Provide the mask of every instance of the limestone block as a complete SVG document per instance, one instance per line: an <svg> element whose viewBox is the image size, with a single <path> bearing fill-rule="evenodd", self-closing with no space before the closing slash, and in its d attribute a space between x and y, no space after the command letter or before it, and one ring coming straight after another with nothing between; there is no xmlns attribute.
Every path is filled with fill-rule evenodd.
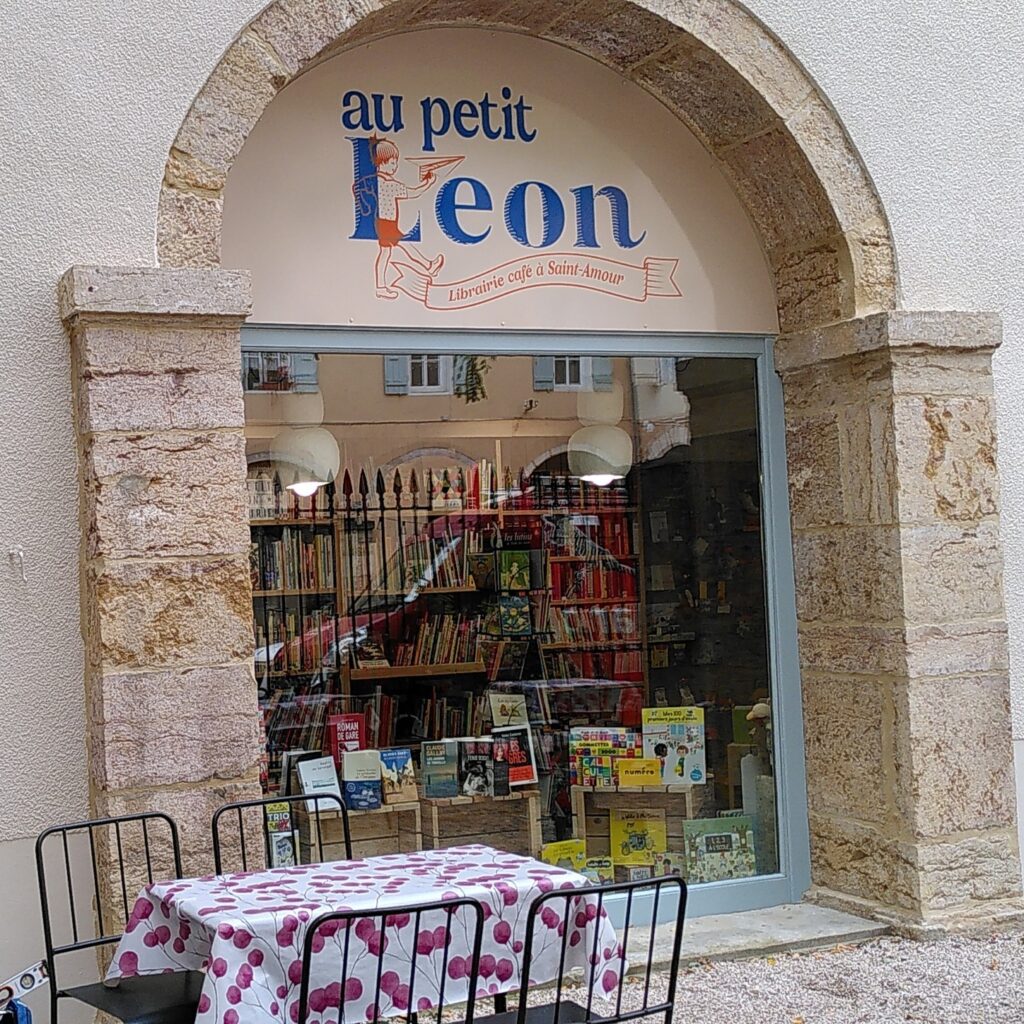
<svg viewBox="0 0 1024 1024"><path fill-rule="evenodd" d="M221 432L185 432L142 434L93 435L85 442L83 464L86 557L143 558L165 555L239 554L248 552L245 438L241 430Z"/></svg>
<svg viewBox="0 0 1024 1024"><path fill-rule="evenodd" d="M787 457L791 514L794 528L838 524L844 521L843 489L841 485L840 438L838 417L834 412L821 415L796 418L787 423Z"/></svg>
<svg viewBox="0 0 1024 1024"><path fill-rule="evenodd" d="M847 231L865 224L882 222L884 211L865 170L848 137L831 109L815 91L808 94L798 109L786 119L786 127L808 160L828 198L842 230Z"/></svg>
<svg viewBox="0 0 1024 1024"><path fill-rule="evenodd" d="M567 44L617 68L624 69L631 67L673 41L672 27L660 17L642 9L639 5L622 3L618 0L594 0L571 7L544 31L544 36Z"/></svg>
<svg viewBox="0 0 1024 1024"><path fill-rule="evenodd" d="M829 413L840 407L861 406L865 403L880 403L884 406L891 405L891 391L888 356L883 350L832 360L824 357L820 363L804 364L782 373L785 396L785 413L787 420L794 421L801 416ZM780 354L785 360L785 349Z"/></svg>
<svg viewBox="0 0 1024 1024"><path fill-rule="evenodd" d="M222 188L228 171L250 132L269 103L290 78L290 74L273 49L262 38L247 29L232 44L196 97L175 139L174 148L193 158L219 178L218 190Z"/></svg>
<svg viewBox="0 0 1024 1024"><path fill-rule="evenodd" d="M226 371L241 379L240 335L237 328L221 329L208 325L197 327L157 321L145 325L89 324L88 329L75 331L74 342L76 355L81 371L88 376L186 374L207 371Z"/></svg>
<svg viewBox="0 0 1024 1024"><path fill-rule="evenodd" d="M250 776L236 781L207 785L188 785L177 788L140 788L123 791L94 791L93 801L98 814L128 814L151 810L158 810L168 814L177 822L181 836L184 872L186 876L199 876L213 871L213 862L210 826L213 812L225 803L258 798L261 794L256 772Z"/></svg>
<svg viewBox="0 0 1024 1024"><path fill-rule="evenodd" d="M914 680L895 685L896 800L902 820L916 837L929 837L1002 827L1011 828L1015 822L1015 783L1010 735L1009 690L1005 674Z"/></svg>
<svg viewBox="0 0 1024 1024"><path fill-rule="evenodd" d="M889 684L869 678L829 675L804 671L802 675L808 802L812 812L877 823L889 822L893 813L891 779L886 778L887 766L892 765L892 702Z"/></svg>
<svg viewBox="0 0 1024 1024"><path fill-rule="evenodd" d="M105 373L92 375L87 371L78 372L75 380L77 425L80 436L99 431L209 430L219 428L236 428L244 422L244 405L240 372L223 369L210 371L198 370L174 372Z"/></svg>
<svg viewBox="0 0 1024 1024"><path fill-rule="evenodd" d="M915 851L913 847L905 847L883 830L870 825L851 822L812 812L809 817L811 841L812 878L815 884L830 889L911 913L918 908L918 883L913 859Z"/></svg>
<svg viewBox="0 0 1024 1024"><path fill-rule="evenodd" d="M686 121L710 149L717 150L755 135L777 122L777 116L761 95L724 60L712 51L694 41L679 44L634 68L630 77L644 88L657 94Z"/></svg>
<svg viewBox="0 0 1024 1024"><path fill-rule="evenodd" d="M821 239L838 235L838 227L828 200L809 162L787 130L780 126L741 143L720 154L738 191L761 234L767 250L790 249ZM827 285L829 279L826 273L822 278Z"/></svg>
<svg viewBox="0 0 1024 1024"><path fill-rule="evenodd" d="M801 672L856 674L871 676L905 673L906 668L906 641L903 629L898 626L873 626L848 623L801 622L798 630Z"/></svg>
<svg viewBox="0 0 1024 1024"><path fill-rule="evenodd" d="M996 439L993 404L991 399L923 397L898 397L893 405L898 440L900 517L904 522L973 521L998 513L999 484L996 463Z"/></svg>
<svg viewBox="0 0 1024 1024"><path fill-rule="evenodd" d="M564 10L564 5L548 0L432 0L428 3L421 3L407 18L409 26L436 24L479 24L491 26L506 26L538 32L550 25Z"/></svg>
<svg viewBox="0 0 1024 1024"><path fill-rule="evenodd" d="M350 0L280 0L264 9L250 25L250 30L268 45L291 76L295 75L342 35L356 20L357 14Z"/></svg>
<svg viewBox="0 0 1024 1024"><path fill-rule="evenodd" d="M158 206L157 233L157 256L161 265L167 267L220 267L220 241L223 201L221 194L205 194L181 190L165 184L161 189Z"/></svg>
<svg viewBox="0 0 1024 1024"><path fill-rule="evenodd" d="M860 404L844 406L838 413L839 432L841 449L840 470L844 520L848 523L892 524L902 517L897 498L897 463L899 452L894 429L891 401L877 399Z"/></svg>
<svg viewBox="0 0 1024 1024"><path fill-rule="evenodd" d="M899 395L916 395L933 397L955 396L991 399L994 395L991 354L987 351L952 351L929 348L925 350L896 349L889 352L893 393Z"/></svg>
<svg viewBox="0 0 1024 1024"><path fill-rule="evenodd" d="M854 305L855 315L862 316L893 308L898 302L898 287L896 258L888 225L882 221L861 226L846 233L846 245L852 261L854 273Z"/></svg>
<svg viewBox="0 0 1024 1024"><path fill-rule="evenodd" d="M924 844L913 849L912 856L920 890L921 905L926 913L957 907L976 901L992 901L1019 898L1021 893L1021 867L1016 837L1012 828L978 835L959 837L954 841Z"/></svg>
<svg viewBox="0 0 1024 1024"><path fill-rule="evenodd" d="M253 649L251 593L247 556L150 562L95 563L88 569L94 576L90 596L97 606L100 650L104 664L109 667L175 667L213 665L251 658Z"/></svg>
<svg viewBox="0 0 1024 1024"><path fill-rule="evenodd" d="M818 620L886 623L902 616L900 545L898 530L894 527L879 526L826 529L794 533L794 561L798 617L803 622Z"/></svg>
<svg viewBox="0 0 1024 1024"><path fill-rule="evenodd" d="M61 318L66 321L76 317L94 317L89 323L90 330L101 329L95 321L96 316L103 317L105 325L111 323L111 317L123 317L137 323L144 316L146 331L161 331L160 321L149 319L157 316L202 317L201 330L223 332L212 323L216 317L239 323L251 312L251 283L248 271L237 270L74 265L63 275L58 285L58 299ZM188 321L182 321L176 330L188 329ZM185 344L179 337L174 344ZM233 335L237 348L237 329Z"/></svg>
<svg viewBox="0 0 1024 1024"><path fill-rule="evenodd" d="M960 675L968 673L1006 673L1009 668L1006 622L998 619L949 622L941 626L932 624L908 626L905 631L906 672L910 677Z"/></svg>
<svg viewBox="0 0 1024 1024"><path fill-rule="evenodd" d="M782 43L748 12L732 0L707 0L700 5L692 25L693 34L737 69L766 100L779 116L786 117L799 106L815 87Z"/></svg>
<svg viewBox="0 0 1024 1024"><path fill-rule="evenodd" d="M1003 619L1002 574L1002 559L997 523L989 521L970 525L949 524L904 527L901 533L905 613L907 621L912 624L958 622L968 619Z"/></svg>
<svg viewBox="0 0 1024 1024"><path fill-rule="evenodd" d="M812 245L773 253L772 266L775 277L780 329L785 332L800 330L812 324L829 323L852 313L852 297L848 284L848 275L845 268L847 256L842 243L835 240L826 240ZM786 224L779 224L774 231L777 236L786 230Z"/></svg>
<svg viewBox="0 0 1024 1024"><path fill-rule="evenodd" d="M90 685L91 772L94 785L110 790L198 782L213 779L232 779L257 769L259 757L259 714L251 662L233 665L150 672L102 673Z"/></svg>

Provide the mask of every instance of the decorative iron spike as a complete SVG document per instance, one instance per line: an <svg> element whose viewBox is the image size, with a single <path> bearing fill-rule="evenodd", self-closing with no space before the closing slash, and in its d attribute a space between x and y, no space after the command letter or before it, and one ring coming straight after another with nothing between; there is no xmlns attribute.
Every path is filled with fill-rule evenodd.
<svg viewBox="0 0 1024 1024"><path fill-rule="evenodd" d="M378 468L375 479L375 492L381 499L386 492L386 488L383 476L382 471Z"/></svg>
<svg viewBox="0 0 1024 1024"><path fill-rule="evenodd" d="M365 470L361 469L358 482L358 493L365 499L369 493L369 485L366 477Z"/></svg>
<svg viewBox="0 0 1024 1024"><path fill-rule="evenodd" d="M419 487L417 475L415 468L413 468L410 473L409 486L409 490L414 496L419 494Z"/></svg>
<svg viewBox="0 0 1024 1024"><path fill-rule="evenodd" d="M347 468L344 472L342 484L342 493L346 498L350 498L353 493L353 487L349 471Z"/></svg>
<svg viewBox="0 0 1024 1024"><path fill-rule="evenodd" d="M393 479L392 490L395 495L398 496L402 494L403 488L399 470L396 468Z"/></svg>

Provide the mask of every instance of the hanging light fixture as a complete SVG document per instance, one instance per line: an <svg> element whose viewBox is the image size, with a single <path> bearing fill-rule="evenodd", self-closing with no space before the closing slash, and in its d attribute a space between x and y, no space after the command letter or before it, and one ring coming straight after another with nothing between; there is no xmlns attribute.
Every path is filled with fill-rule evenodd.
<svg viewBox="0 0 1024 1024"><path fill-rule="evenodd" d="M568 443L568 463L570 472L575 476L597 486L606 487L616 480L624 478L631 468L633 460L633 446L631 437L619 427L605 423L581 427L570 436Z"/></svg>
<svg viewBox="0 0 1024 1024"><path fill-rule="evenodd" d="M302 497L308 497L337 476L340 465L340 449L336 438L330 431L322 427L289 427L278 432L272 441L271 452L273 460L290 468L292 472L292 480L284 485L290 490ZM287 470L281 476L287 480Z"/></svg>

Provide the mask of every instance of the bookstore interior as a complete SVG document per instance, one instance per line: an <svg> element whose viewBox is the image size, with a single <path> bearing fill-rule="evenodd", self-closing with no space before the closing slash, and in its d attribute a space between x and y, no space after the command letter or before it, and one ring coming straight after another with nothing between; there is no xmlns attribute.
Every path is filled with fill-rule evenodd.
<svg viewBox="0 0 1024 1024"><path fill-rule="evenodd" d="M267 792L328 789L340 793L351 812L414 812L412 826L360 832L353 816L353 837L369 852L390 852L474 836L580 870L599 882L672 872L698 883L769 875L780 871L756 360L746 358L314 353L255 350L243 353L256 677L266 741L262 780Z"/></svg>

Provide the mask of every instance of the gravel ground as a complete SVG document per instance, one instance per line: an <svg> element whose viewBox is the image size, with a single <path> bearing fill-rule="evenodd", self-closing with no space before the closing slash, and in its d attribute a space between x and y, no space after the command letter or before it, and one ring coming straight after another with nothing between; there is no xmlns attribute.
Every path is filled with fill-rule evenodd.
<svg viewBox="0 0 1024 1024"><path fill-rule="evenodd" d="M955 938L934 942L919 942L887 937L859 946L738 961L701 962L684 968L680 973L673 1024L871 1024L910 1022L933 1024L1024 1024L1024 934L1017 933L979 938ZM638 1007L642 1004L642 985L631 979L623 1002ZM664 991L666 976L655 974L656 982Z"/></svg>

